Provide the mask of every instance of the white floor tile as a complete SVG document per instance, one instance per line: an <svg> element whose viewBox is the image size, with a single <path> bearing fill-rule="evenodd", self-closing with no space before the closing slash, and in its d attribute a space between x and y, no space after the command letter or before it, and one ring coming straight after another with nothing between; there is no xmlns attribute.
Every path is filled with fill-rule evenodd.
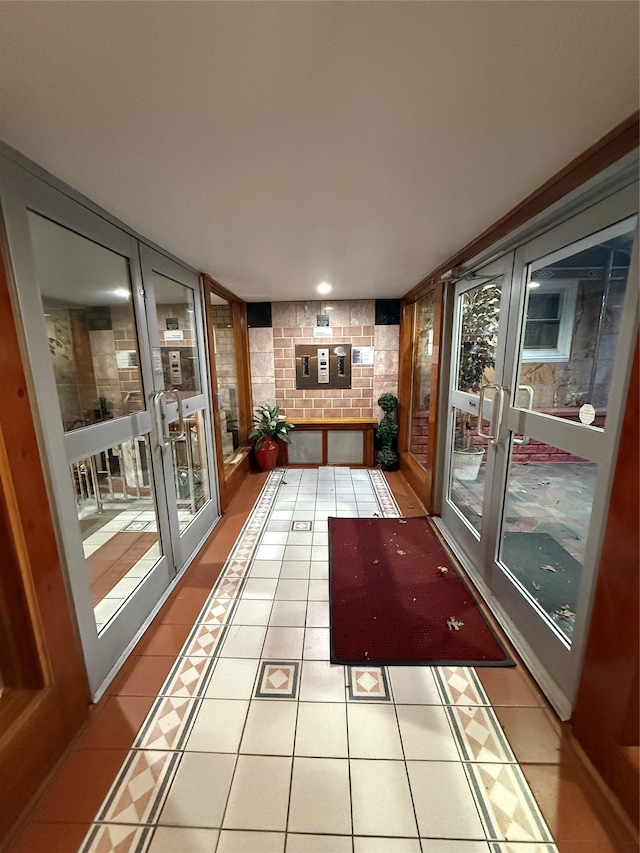
<svg viewBox="0 0 640 853"><path fill-rule="evenodd" d="M266 545L284 545L287 543L289 534L284 531L278 532L266 531L261 538L261 544Z"/></svg>
<svg viewBox="0 0 640 853"><path fill-rule="evenodd" d="M292 759L283 757L239 755L223 824L227 828L284 831L286 827L288 798Z"/></svg>
<svg viewBox="0 0 640 853"><path fill-rule="evenodd" d="M253 692L259 663L258 659L245 659L221 658L217 663L205 694L206 698L250 699Z"/></svg>
<svg viewBox="0 0 640 853"><path fill-rule="evenodd" d="M273 604L269 624L270 626L299 627L305 625L305 620L307 608L307 601L276 600Z"/></svg>
<svg viewBox="0 0 640 853"><path fill-rule="evenodd" d="M256 699L251 703L239 752L257 755L274 755L291 756L293 752L297 707L296 703L283 701L272 701Z"/></svg>
<svg viewBox="0 0 640 853"><path fill-rule="evenodd" d="M308 595L309 600L322 601L329 601L329 589L328 580L320 579L310 579Z"/></svg>
<svg viewBox="0 0 640 853"><path fill-rule="evenodd" d="M315 628L324 627L328 628L330 624L329 607L329 603L322 601L310 601L307 606L306 623L308 628Z"/></svg>
<svg viewBox="0 0 640 853"><path fill-rule="evenodd" d="M275 593L276 600L296 600L307 601L309 581L300 579L282 579L278 581Z"/></svg>
<svg viewBox="0 0 640 853"><path fill-rule="evenodd" d="M225 754L184 753L158 822L162 824L183 826L220 828L237 756Z"/></svg>
<svg viewBox="0 0 640 853"><path fill-rule="evenodd" d="M272 600L277 586L277 580L274 578L249 577L242 591L242 599L255 599Z"/></svg>
<svg viewBox="0 0 640 853"><path fill-rule="evenodd" d="M459 761L460 755L456 746L456 742L448 722L445 710L437 706L413 705L397 705L396 708L405 758L409 759L426 760Z"/></svg>
<svg viewBox="0 0 640 853"><path fill-rule="evenodd" d="M404 762L381 760L352 760L350 761L351 773L351 784L354 834L361 835L400 836L417 837L417 827Z"/></svg>
<svg viewBox="0 0 640 853"><path fill-rule="evenodd" d="M394 701L398 704L429 704L442 705L441 701L432 672L430 667L395 667L389 667L389 673Z"/></svg>
<svg viewBox="0 0 640 853"><path fill-rule="evenodd" d="M282 560L286 545L283 544L277 545L268 545L259 545L254 556L258 560Z"/></svg>
<svg viewBox="0 0 640 853"><path fill-rule="evenodd" d="M284 853L285 833L249 831L222 830L220 834L220 840L215 853ZM212 853L212 848L205 853Z"/></svg>
<svg viewBox="0 0 640 853"><path fill-rule="evenodd" d="M284 627L272 626L268 628L262 653L262 657L266 659L281 660L286 660L299 659L302 657L303 645L305 634L305 629L301 627Z"/></svg>
<svg viewBox="0 0 640 853"><path fill-rule="evenodd" d="M288 536L287 545L307 546L311 546L313 542L313 531L292 531Z"/></svg>
<svg viewBox="0 0 640 853"><path fill-rule="evenodd" d="M423 853L490 853L491 849L488 844L482 841L456 840L448 840L421 838ZM522 845L510 844L506 845L503 849L509 853L547 853L549 846L541 844L539 845L526 843Z"/></svg>
<svg viewBox="0 0 640 853"><path fill-rule="evenodd" d="M278 578L280 575L282 564L281 560L255 560L251 566L248 573L251 578Z"/></svg>
<svg viewBox="0 0 640 853"><path fill-rule="evenodd" d="M304 659L315 660L324 660L328 661L330 656L330 633L329 628L310 628L306 629L304 637L304 647L302 655Z"/></svg>
<svg viewBox="0 0 640 853"><path fill-rule="evenodd" d="M310 561L311 555L312 545L300 545L288 544L285 548L283 560L287 561Z"/></svg>
<svg viewBox="0 0 640 853"><path fill-rule="evenodd" d="M153 835L151 844L147 853L210 853L215 850L219 835L219 830L189 828L185 827L158 827Z"/></svg>
<svg viewBox="0 0 640 853"><path fill-rule="evenodd" d="M351 820L349 774L349 763L345 759L300 758L294 758L288 826L290 832L328 833L347 834L351 833Z"/></svg>
<svg viewBox="0 0 640 853"><path fill-rule="evenodd" d="M392 704L387 705L379 703L368 704L367 703L349 703L347 711L348 715L349 749L351 758L403 759L403 756L395 710Z"/></svg>
<svg viewBox="0 0 640 853"><path fill-rule="evenodd" d="M272 606L271 602L267 600L243 599L238 605L232 617L232 622L237 625L252 625L254 626L267 625L270 617Z"/></svg>
<svg viewBox="0 0 640 853"><path fill-rule="evenodd" d="M189 751L227 753L237 753L241 738L249 705L247 700L215 699L204 699L201 704L186 744L185 749Z"/></svg>
<svg viewBox="0 0 640 853"><path fill-rule="evenodd" d="M351 836L325 835L309 834L304 835L300 834L291 833L287 835L287 844L285 853L352 853L352 841Z"/></svg>
<svg viewBox="0 0 640 853"><path fill-rule="evenodd" d="M282 570L279 576L283 579L308 579L310 574L310 561L290 561L285 559L282 564Z"/></svg>
<svg viewBox="0 0 640 853"><path fill-rule="evenodd" d="M329 567L328 562L320 561L312 561L310 565L310 579L320 579L327 580L329 576Z"/></svg>
<svg viewBox="0 0 640 853"><path fill-rule="evenodd" d="M347 738L346 710L345 705L338 703L308 702L299 702L295 744L295 756L344 758L348 756Z"/></svg>
<svg viewBox="0 0 640 853"><path fill-rule="evenodd" d="M252 658L260 658L266 632L266 627L258 626L246 626L231 624L227 630L226 638L223 644L220 654L221 657Z"/></svg>
<svg viewBox="0 0 640 853"><path fill-rule="evenodd" d="M475 839L484 838L484 832L462 763L453 762L415 761L406 761L421 836L441 838Z"/></svg>
<svg viewBox="0 0 640 853"><path fill-rule="evenodd" d="M411 838L382 838L358 836L354 838L354 853L392 853L422 853L422 848L419 840Z"/></svg>
<svg viewBox="0 0 640 853"><path fill-rule="evenodd" d="M346 698L344 666L338 665L331 665L327 661L303 661L300 690L300 701L345 702Z"/></svg>

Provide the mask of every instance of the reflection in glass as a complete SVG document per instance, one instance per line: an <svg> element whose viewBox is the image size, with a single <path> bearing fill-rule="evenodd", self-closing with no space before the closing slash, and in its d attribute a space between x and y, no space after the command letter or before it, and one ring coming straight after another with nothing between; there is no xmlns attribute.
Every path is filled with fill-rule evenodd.
<svg viewBox="0 0 640 853"><path fill-rule="evenodd" d="M158 273L152 275L158 322L164 385L164 389L176 391L184 398L201 393L201 387L195 319L194 293L192 289Z"/></svg>
<svg viewBox="0 0 640 853"><path fill-rule="evenodd" d="M578 409L588 403L597 411L593 426L604 426L633 242L633 226L627 222L609 228L534 263L529 266L527 296L519 370L519 384L533 388L533 410L578 421Z"/></svg>
<svg viewBox="0 0 640 853"><path fill-rule="evenodd" d="M36 276L40 290L55 380L64 428L68 431L128 414L144 407L139 362L139 352L132 301L128 261L119 255L30 211L29 226Z"/></svg>
<svg viewBox="0 0 640 853"><path fill-rule="evenodd" d="M228 301L214 293L210 293L210 313L217 383L222 449L224 462L229 463L240 446L240 434L239 429L240 417L238 401L238 385L232 312L232 308Z"/></svg>
<svg viewBox="0 0 640 853"><path fill-rule="evenodd" d="M460 341L457 386L460 391L478 394L482 385L493 382L493 371L495 361L498 332L501 290L499 285L494 281L479 285L465 292L459 297L462 302L461 313Z"/></svg>
<svg viewBox="0 0 640 853"><path fill-rule="evenodd" d="M150 446L147 437L139 437L111 447L104 451L72 464L70 469L75 495L87 572L97 626L100 631L150 571L161 555L152 479Z"/></svg>
<svg viewBox="0 0 640 853"><path fill-rule="evenodd" d="M185 434L184 438L171 443L173 469L177 498L179 526L181 530L185 529L203 505L210 500L208 465L205 437L205 425L203 411L184 418ZM179 421L170 425L170 431L180 431Z"/></svg>
<svg viewBox="0 0 640 853"><path fill-rule="evenodd" d="M412 385L409 448L410 452L419 463L425 467L427 460L430 402L433 370L438 368L434 363L433 343L435 307L435 293L431 292L415 304L415 332Z"/></svg>
<svg viewBox="0 0 640 853"><path fill-rule="evenodd" d="M499 559L521 584L527 597L552 621L568 640L572 636L588 531L597 476L597 464L532 439L527 445L512 448L499 552Z"/></svg>
<svg viewBox="0 0 640 853"><path fill-rule="evenodd" d="M454 437L449 486L449 499L472 527L479 533L481 532L482 516L485 486L486 451L486 441L477 437L477 416L454 408Z"/></svg>

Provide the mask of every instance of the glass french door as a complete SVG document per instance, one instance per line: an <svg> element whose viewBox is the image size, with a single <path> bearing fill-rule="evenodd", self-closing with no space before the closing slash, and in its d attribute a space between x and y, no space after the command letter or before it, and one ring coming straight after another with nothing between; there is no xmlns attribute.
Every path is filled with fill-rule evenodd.
<svg viewBox="0 0 640 853"><path fill-rule="evenodd" d="M449 394L446 481L441 523L474 579L507 627L519 651L562 717L569 717L577 686L590 611L615 454L617 428L624 404L625 388L637 324L637 185L619 192L456 284L451 385Z"/></svg>
<svg viewBox="0 0 640 853"><path fill-rule="evenodd" d="M197 275L143 245L107 219L3 158L0 162L0 194L32 382L32 394L59 541L75 609L90 684L94 697L122 660L174 580L218 517L217 490L210 461L213 453L203 341L203 325Z"/></svg>

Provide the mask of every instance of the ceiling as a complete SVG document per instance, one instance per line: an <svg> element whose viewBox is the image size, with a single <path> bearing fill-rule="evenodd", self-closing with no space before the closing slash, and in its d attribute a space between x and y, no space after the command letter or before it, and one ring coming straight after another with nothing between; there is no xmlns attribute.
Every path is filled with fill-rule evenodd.
<svg viewBox="0 0 640 853"><path fill-rule="evenodd" d="M638 108L638 4L634 2L557 2L512 0L407 2L189 2L0 2L0 137L142 234L248 300L313 299L319 281L330 280L335 298L396 298Z"/></svg>

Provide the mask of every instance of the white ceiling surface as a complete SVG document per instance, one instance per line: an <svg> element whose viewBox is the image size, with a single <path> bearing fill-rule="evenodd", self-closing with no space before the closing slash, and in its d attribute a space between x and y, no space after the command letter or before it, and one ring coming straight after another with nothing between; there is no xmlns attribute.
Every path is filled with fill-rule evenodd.
<svg viewBox="0 0 640 853"><path fill-rule="evenodd" d="M543 2L537 0L416 2L23 2L0 4L0 137L152 240L248 300L313 299L318 281L332 281L334 298L398 297L638 107L638 3L630 2Z"/></svg>

